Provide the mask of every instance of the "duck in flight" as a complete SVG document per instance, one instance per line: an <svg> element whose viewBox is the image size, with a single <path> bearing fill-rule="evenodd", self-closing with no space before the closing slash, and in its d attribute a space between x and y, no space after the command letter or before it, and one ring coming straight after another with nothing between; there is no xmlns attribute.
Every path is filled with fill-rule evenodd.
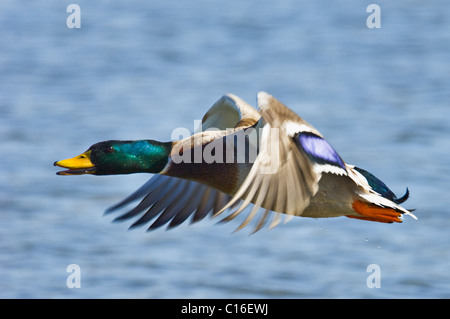
<svg viewBox="0 0 450 319"><path fill-rule="evenodd" d="M117 217L116 220L136 219L130 227L135 227L152 222L148 229L152 230L168 223L168 228L178 226L191 216L191 222L199 221L211 213L213 217L228 212L223 221L230 221L246 210L248 214L237 229L243 228L256 218L254 232L268 224L270 229L278 224L282 214L288 219L294 216L318 218L346 216L350 218L385 223L402 222L404 214L416 219L412 212L400 206L409 196L409 190L400 199L379 179L365 170L346 163L318 131L277 99L265 92L259 92L257 96L258 110L232 94L225 95L216 102L203 117L201 129L190 136L176 141L162 142L151 140L121 141L111 140L94 144L87 151L76 157L55 162L54 165L68 169L57 173L59 175L79 175L84 174L105 175L139 173L154 173L149 181L131 195L107 210L111 212L124 207L134 201L141 199L137 206Z"/></svg>

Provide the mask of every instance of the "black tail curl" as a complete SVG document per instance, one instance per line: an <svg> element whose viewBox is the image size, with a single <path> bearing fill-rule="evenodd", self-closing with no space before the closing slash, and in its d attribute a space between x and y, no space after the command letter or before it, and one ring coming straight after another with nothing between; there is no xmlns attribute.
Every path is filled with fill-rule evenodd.
<svg viewBox="0 0 450 319"><path fill-rule="evenodd" d="M407 187L406 192L401 198L397 198L393 200L396 204L400 204L406 201L409 197L409 190Z"/></svg>

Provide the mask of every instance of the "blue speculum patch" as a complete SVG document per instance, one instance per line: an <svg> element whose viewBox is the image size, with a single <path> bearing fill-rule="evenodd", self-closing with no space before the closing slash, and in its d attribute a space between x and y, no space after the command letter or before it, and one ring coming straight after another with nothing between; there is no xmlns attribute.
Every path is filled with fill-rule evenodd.
<svg viewBox="0 0 450 319"><path fill-rule="evenodd" d="M310 132L302 132L297 134L297 138L300 145L307 154L315 161L320 164L328 164L332 165L337 166L345 170L346 169L343 161L339 155L329 143L324 139Z"/></svg>

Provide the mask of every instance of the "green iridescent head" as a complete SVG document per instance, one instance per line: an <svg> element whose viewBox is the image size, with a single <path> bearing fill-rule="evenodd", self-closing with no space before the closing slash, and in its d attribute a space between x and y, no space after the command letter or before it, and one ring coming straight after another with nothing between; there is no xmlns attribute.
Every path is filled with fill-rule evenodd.
<svg viewBox="0 0 450 319"><path fill-rule="evenodd" d="M158 173L162 171L167 163L172 146L172 142L164 143L151 140L127 141L120 141L112 140L110 141L100 142L93 145L85 152L73 158L55 162L54 165L69 169L56 173L59 175L79 175L84 174L105 175L120 174L143 173Z"/></svg>

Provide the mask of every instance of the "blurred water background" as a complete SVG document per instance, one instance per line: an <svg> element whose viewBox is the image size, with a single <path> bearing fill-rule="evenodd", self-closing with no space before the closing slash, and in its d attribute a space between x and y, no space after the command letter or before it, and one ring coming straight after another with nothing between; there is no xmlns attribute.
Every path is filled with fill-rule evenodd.
<svg viewBox="0 0 450 319"><path fill-rule="evenodd" d="M449 252L450 96L450 1L376 1L381 9L381 28L366 27L368 1L205 1L76 1L81 9L81 29L69 29L66 24L68 2L2 0L0 8L0 298L450 298ZM128 231L126 223L110 223L114 216L102 216L105 209L142 185L150 177L145 175L56 177L53 162L79 154L95 142L111 139L144 139L169 140L173 129L181 126L193 130L194 124L221 95L231 92L253 104L260 89L274 95L321 131L345 160L373 172L401 196L408 186L412 194L405 207L417 209L418 222L407 217L402 224L389 225L352 220L347 218L319 219L296 218L284 225L250 235L250 229L232 235L237 223L218 225L210 218L194 225L147 233L144 228ZM81 288L68 289L66 282L69 264L78 264L81 271ZM381 288L367 287L368 265L380 265Z"/></svg>

